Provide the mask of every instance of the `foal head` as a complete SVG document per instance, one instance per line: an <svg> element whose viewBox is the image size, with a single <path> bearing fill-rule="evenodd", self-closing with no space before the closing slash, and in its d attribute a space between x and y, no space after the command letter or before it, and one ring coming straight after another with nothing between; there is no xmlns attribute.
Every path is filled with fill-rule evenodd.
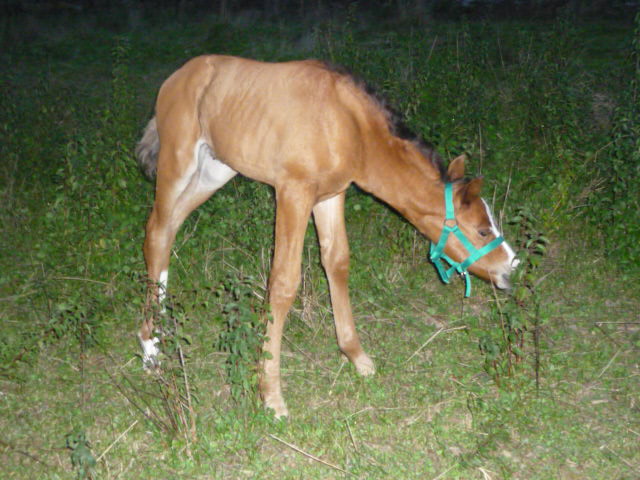
<svg viewBox="0 0 640 480"><path fill-rule="evenodd" d="M454 261L463 264L474 252L468 250L479 250L495 241L498 245L487 247L488 253L482 255L468 266L468 270L481 278L490 281L500 289L506 289L510 287L509 276L518 263L513 249L504 241L495 240L501 236L490 209L486 201L480 197L480 193L483 181L481 177L468 180L464 180L464 165L465 157L461 156L452 161L447 171L446 179L451 185L453 210L455 214L455 220L445 220L445 203L444 196L440 197L443 211L440 227L442 232L442 225L458 228L473 246L468 249L456 234L447 238L444 252Z"/></svg>

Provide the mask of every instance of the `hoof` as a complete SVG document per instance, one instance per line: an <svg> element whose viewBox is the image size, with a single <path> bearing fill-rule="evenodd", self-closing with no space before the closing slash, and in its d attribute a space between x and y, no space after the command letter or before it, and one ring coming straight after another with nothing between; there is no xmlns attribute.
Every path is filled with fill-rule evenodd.
<svg viewBox="0 0 640 480"><path fill-rule="evenodd" d="M373 362L369 356L363 353L358 358L353 361L355 367L358 373L363 376L372 376L375 372L375 367Z"/></svg>
<svg viewBox="0 0 640 480"><path fill-rule="evenodd" d="M286 419L289 415L288 410L284 401L285 400L279 399L265 400L264 404L267 409L273 411L276 419Z"/></svg>
<svg viewBox="0 0 640 480"><path fill-rule="evenodd" d="M143 352L142 358L143 362L143 367L145 371L153 371L158 369L160 365L160 361L158 357L160 353L160 351L157 345L160 341L158 337L154 337L144 341L140 336L139 339Z"/></svg>

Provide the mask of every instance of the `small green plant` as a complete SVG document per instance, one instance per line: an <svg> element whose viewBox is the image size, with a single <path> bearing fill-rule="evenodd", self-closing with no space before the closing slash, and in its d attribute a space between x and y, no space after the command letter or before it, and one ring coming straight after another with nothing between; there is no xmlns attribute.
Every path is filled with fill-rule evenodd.
<svg viewBox="0 0 640 480"><path fill-rule="evenodd" d="M247 276L229 277L219 286L218 294L222 301L222 313L224 321L224 331L219 335L218 348L228 353L225 369L230 386L232 398L242 407L256 404L258 379L258 366L262 356L262 346L265 340L265 312L255 293L256 283L253 277Z"/></svg>
<svg viewBox="0 0 640 480"><path fill-rule="evenodd" d="M500 325L499 335L487 333L479 339L479 348L485 358L485 369L500 386L501 377L513 375L515 365L521 362L525 354L525 334L532 331L534 344L536 386L539 386L539 330L542 324L540 298L537 290L544 277L540 277L538 271L543 257L547 252L549 240L537 227L537 221L527 207L520 207L509 223L516 225L518 232L515 246L518 252L519 265L513 273L511 279L513 285L511 295L502 302L497 295L489 316Z"/></svg>
<svg viewBox="0 0 640 480"><path fill-rule="evenodd" d="M95 476L95 472L96 460L91 451L90 445L86 437L86 432L82 429L77 427L71 432L66 435L66 448L70 450L70 457L72 465L76 473L77 480L92 480Z"/></svg>
<svg viewBox="0 0 640 480"><path fill-rule="evenodd" d="M56 305L52 315L48 323L45 333L57 339L70 336L76 339L80 344L82 351L93 346L97 343L97 334L100 326L97 317L88 312L86 306L77 300L71 299L65 302Z"/></svg>

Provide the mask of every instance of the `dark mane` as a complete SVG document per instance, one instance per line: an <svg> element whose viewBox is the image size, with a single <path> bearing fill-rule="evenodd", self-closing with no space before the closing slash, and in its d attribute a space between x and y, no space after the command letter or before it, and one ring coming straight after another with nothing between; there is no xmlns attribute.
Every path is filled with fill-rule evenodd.
<svg viewBox="0 0 640 480"><path fill-rule="evenodd" d="M395 107L391 105L387 98L383 95L373 86L356 75L348 69L342 66L325 61L319 62L329 71L333 72L350 79L356 87L363 91L380 110L384 115L387 120L387 124L390 132L395 136L412 142L431 163L440 175L440 179L444 182L450 181L448 176L446 167L442 158L437 152L431 143L427 142L419 135L409 128L405 122L403 117Z"/></svg>

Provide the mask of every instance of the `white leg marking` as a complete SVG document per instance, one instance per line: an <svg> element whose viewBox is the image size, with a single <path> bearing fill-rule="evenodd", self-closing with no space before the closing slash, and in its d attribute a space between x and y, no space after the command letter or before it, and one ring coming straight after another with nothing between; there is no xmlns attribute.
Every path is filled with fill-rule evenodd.
<svg viewBox="0 0 640 480"><path fill-rule="evenodd" d="M139 341L143 351L143 366L144 370L151 370L161 364L158 357L160 350L157 345L161 340L157 337L153 337L145 340L138 334ZM158 281L158 300L160 307L160 313L165 313L166 311L165 307L166 291L168 283L168 271L165 270L160 273ZM156 326L156 332L159 330Z"/></svg>
<svg viewBox="0 0 640 480"><path fill-rule="evenodd" d="M160 273L159 279L159 283L158 300L162 308L163 313L164 311L164 302L166 297L166 293L168 284L168 272L169 271L165 270Z"/></svg>
<svg viewBox="0 0 640 480"><path fill-rule="evenodd" d="M160 313L164 314L166 311L165 301L166 297L168 282L168 272L169 271L165 270L160 273L159 279L158 292L158 300L160 307Z"/></svg>
<svg viewBox="0 0 640 480"><path fill-rule="evenodd" d="M151 338L147 340L143 340L139 335L139 339L143 352L143 367L145 370L149 370L159 365L160 363L158 359L158 356L160 352L159 348L156 345L160 342L159 338L155 337Z"/></svg>

